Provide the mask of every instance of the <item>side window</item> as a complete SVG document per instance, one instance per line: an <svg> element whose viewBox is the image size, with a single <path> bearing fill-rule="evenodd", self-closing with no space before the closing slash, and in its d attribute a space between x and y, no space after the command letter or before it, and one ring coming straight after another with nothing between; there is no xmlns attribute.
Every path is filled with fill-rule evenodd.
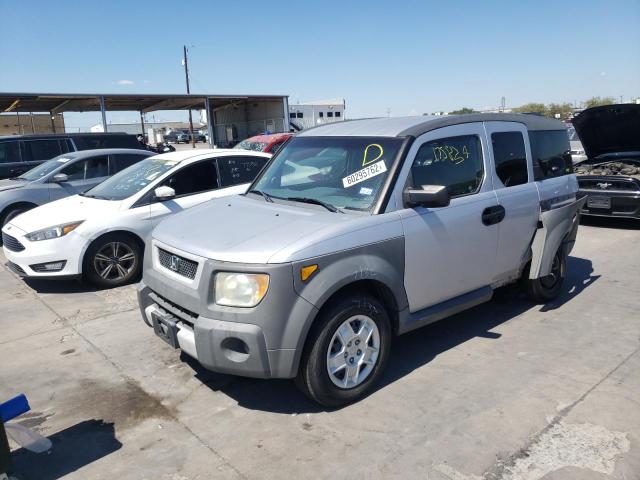
<svg viewBox="0 0 640 480"><path fill-rule="evenodd" d="M169 186L174 189L176 193L176 197L208 191L218 188L218 180L215 159L209 159L188 166L182 169L163 182L163 185Z"/></svg>
<svg viewBox="0 0 640 480"><path fill-rule="evenodd" d="M61 173L67 174L69 181L76 180L84 180L84 172L85 168L86 160L83 161L78 161L69 165L61 170Z"/></svg>
<svg viewBox="0 0 640 480"><path fill-rule="evenodd" d="M414 188L419 188L424 185L439 185L446 186L451 197L466 195L477 192L481 186L483 175L483 160L480 139L475 135L465 135L434 140L423 144L418 151L415 159L411 168L412 184Z"/></svg>
<svg viewBox="0 0 640 480"><path fill-rule="evenodd" d="M497 132L491 134L494 156L496 172L505 187L508 187L527 183L528 179L527 166L524 139L520 132Z"/></svg>
<svg viewBox="0 0 640 480"><path fill-rule="evenodd" d="M86 162L85 173L85 179L90 179L104 177L109 175L108 170L108 156L101 156L99 157L95 157L91 159Z"/></svg>
<svg viewBox="0 0 640 480"><path fill-rule="evenodd" d="M59 143L57 139L53 139L49 140L33 140L25 142L26 147L30 152L30 157L32 161L47 160L59 155L62 153Z"/></svg>
<svg viewBox="0 0 640 480"><path fill-rule="evenodd" d="M227 187L244 183L252 182L269 159L261 157L234 157L222 157L218 159L218 163L220 174L222 187Z"/></svg>
<svg viewBox="0 0 640 480"><path fill-rule="evenodd" d="M327 112L327 117L333 117L333 113L334 112L331 111Z"/></svg>
<svg viewBox="0 0 640 480"><path fill-rule="evenodd" d="M530 131L529 135L533 160L534 176L535 180L541 180L573 173L570 151L570 146L568 138L564 130L551 130L549 131Z"/></svg>
<svg viewBox="0 0 640 480"><path fill-rule="evenodd" d="M341 117L341 113L340 111L336 111L335 113L335 117Z"/></svg>
<svg viewBox="0 0 640 480"><path fill-rule="evenodd" d="M21 160L19 146L18 142L14 141L0 143L0 164L7 163L20 162Z"/></svg>
<svg viewBox="0 0 640 480"><path fill-rule="evenodd" d="M114 174L148 157L143 155L129 154L117 154L112 156L112 161L111 174Z"/></svg>
<svg viewBox="0 0 640 480"><path fill-rule="evenodd" d="M319 114L319 118L323 118L324 116L324 112L320 111Z"/></svg>

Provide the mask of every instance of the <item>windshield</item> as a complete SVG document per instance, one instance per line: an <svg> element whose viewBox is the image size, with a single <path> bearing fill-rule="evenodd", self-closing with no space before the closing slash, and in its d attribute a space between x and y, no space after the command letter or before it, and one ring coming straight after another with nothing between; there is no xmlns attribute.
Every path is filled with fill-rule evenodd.
<svg viewBox="0 0 640 480"><path fill-rule="evenodd" d="M370 211L373 207L403 141L399 138L346 137L295 137L286 144L251 188L263 192L272 197L283 199L293 198L300 201L318 200L334 207L353 210Z"/></svg>
<svg viewBox="0 0 640 480"><path fill-rule="evenodd" d="M238 144L233 148L239 149L255 151L262 152L270 144L266 142L253 142L248 140L244 140Z"/></svg>
<svg viewBox="0 0 640 480"><path fill-rule="evenodd" d="M68 155L64 155L52 159L47 161L28 171L16 178L24 180L31 181L37 180L47 175L53 171L60 167L74 158Z"/></svg>
<svg viewBox="0 0 640 480"><path fill-rule="evenodd" d="M123 200L138 192L144 188L154 180L176 165L178 162L174 160L158 159L154 157L149 157L121 171L83 194L84 196L111 200Z"/></svg>

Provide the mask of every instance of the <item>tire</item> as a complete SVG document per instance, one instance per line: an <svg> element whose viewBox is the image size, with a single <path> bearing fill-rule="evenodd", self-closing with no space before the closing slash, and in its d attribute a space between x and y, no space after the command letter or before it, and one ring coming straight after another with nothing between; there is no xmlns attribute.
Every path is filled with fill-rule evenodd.
<svg viewBox="0 0 640 480"><path fill-rule="evenodd" d="M554 257L551 274L543 278L529 279L529 274L530 264L525 270L523 274L522 280L525 292L530 300L539 304L544 304L556 298L561 293L564 280L566 276L566 257L562 244Z"/></svg>
<svg viewBox="0 0 640 480"><path fill-rule="evenodd" d="M313 400L326 407L338 407L354 402L369 393L379 378L388 361L391 339L391 328L389 316L383 305L372 296L360 292L337 299L329 308L322 312L309 333L296 380L298 387ZM344 368L336 367L334 375L330 374L328 367L331 356L334 366L344 362ZM373 349L377 344L377 354ZM373 363L366 362L373 358ZM348 323L351 328L344 327ZM347 377L348 372L352 374ZM366 348L361 347L366 344Z"/></svg>
<svg viewBox="0 0 640 480"><path fill-rule="evenodd" d="M34 207L26 207L22 206L24 207L20 207L9 210L3 217L2 220L2 225L0 226L4 227L7 224L14 218L23 213L33 208Z"/></svg>
<svg viewBox="0 0 640 480"><path fill-rule="evenodd" d="M83 261L83 272L87 280L100 288L111 288L127 284L137 279L141 271L143 251L137 240L133 236L117 233L105 235L94 241L88 248Z"/></svg>

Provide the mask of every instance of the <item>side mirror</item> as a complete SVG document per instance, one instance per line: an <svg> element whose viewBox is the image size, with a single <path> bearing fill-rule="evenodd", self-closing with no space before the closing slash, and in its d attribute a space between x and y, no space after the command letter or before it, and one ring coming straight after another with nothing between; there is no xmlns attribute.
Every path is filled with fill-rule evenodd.
<svg viewBox="0 0 640 480"><path fill-rule="evenodd" d="M444 207L449 205L450 199L447 188L448 187L436 185L425 185L420 189L406 189L403 194L404 204L409 208L417 206L430 207Z"/></svg>
<svg viewBox="0 0 640 480"><path fill-rule="evenodd" d="M52 182L57 183L63 183L68 181L68 175L63 173L57 173L59 174L55 174L52 178Z"/></svg>
<svg viewBox="0 0 640 480"><path fill-rule="evenodd" d="M175 197L175 191L173 188L166 186L160 186L154 190L154 194L156 199L161 200L161 201L170 199L174 197Z"/></svg>

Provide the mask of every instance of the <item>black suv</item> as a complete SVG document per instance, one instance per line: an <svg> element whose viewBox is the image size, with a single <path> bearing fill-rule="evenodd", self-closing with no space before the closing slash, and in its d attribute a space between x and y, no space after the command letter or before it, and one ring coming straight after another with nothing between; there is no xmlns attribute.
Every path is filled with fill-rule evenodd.
<svg viewBox="0 0 640 480"><path fill-rule="evenodd" d="M29 135L0 136L0 179L18 176L45 161L62 154L72 151L108 148L125 148L144 149L143 145L137 140L136 136L123 133L80 133L76 134L61 134Z"/></svg>

